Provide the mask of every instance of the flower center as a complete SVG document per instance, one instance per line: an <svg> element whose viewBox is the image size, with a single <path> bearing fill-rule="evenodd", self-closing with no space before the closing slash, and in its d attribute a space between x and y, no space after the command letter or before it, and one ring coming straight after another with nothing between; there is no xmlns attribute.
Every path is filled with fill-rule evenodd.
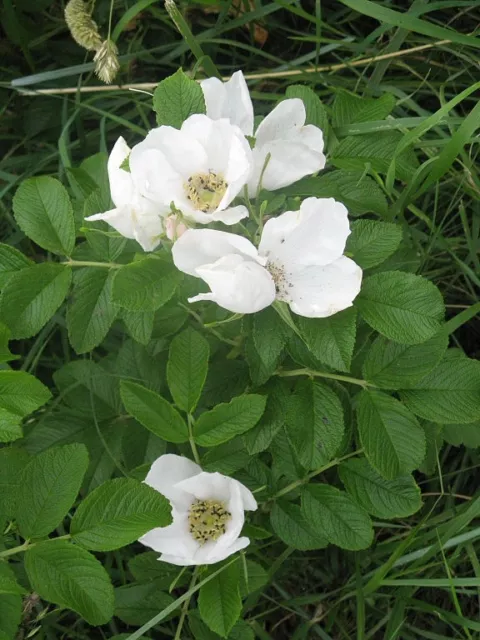
<svg viewBox="0 0 480 640"><path fill-rule="evenodd" d="M290 297L288 291L288 289L292 287L292 284L288 282L287 276L290 274L286 274L284 267L271 262L267 262L266 268L269 272L274 280L276 293L276 298L281 301L290 302Z"/></svg>
<svg viewBox="0 0 480 640"><path fill-rule="evenodd" d="M188 518L189 526L189 530L194 539L203 544L210 540L216 540L226 532L226 526L232 515L226 510L224 502L212 500L197 500L191 505Z"/></svg>
<svg viewBox="0 0 480 640"><path fill-rule="evenodd" d="M207 174L199 173L189 177L187 182L184 187L188 199L191 201L195 208L205 213L211 213L217 209L227 189L228 185L221 174L217 174L211 171Z"/></svg>

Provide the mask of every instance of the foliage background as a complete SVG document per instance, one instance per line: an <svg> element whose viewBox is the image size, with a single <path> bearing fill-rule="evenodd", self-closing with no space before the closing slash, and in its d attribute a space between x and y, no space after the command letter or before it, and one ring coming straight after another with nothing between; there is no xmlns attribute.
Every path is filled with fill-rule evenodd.
<svg viewBox="0 0 480 640"><path fill-rule="evenodd" d="M250 85L258 113L268 110L292 82L308 82L328 107L340 89L368 97L390 92L398 99L393 114L405 133L423 122L449 100L479 81L478 40L474 37L480 18L478 3L467 1L377 2L372 15L372 4L364 0L304 2L205 2L181 4L181 10L196 37L193 43L182 40L160 2L115 0L113 24L122 64L119 82L157 82L181 66L190 70L196 62L190 47L201 47L225 75L239 68L253 75ZM258 638L359 638L475 638L479 632L480 564L477 556L480 527L474 511L468 519L457 513L459 506L474 499L479 480L480 427L469 433L465 448L446 443L437 460L430 458L430 475L417 474L426 506L416 515L393 523L376 522L376 547L363 552L349 553L330 546L327 552L294 553L283 546L266 544L262 556L269 559L268 585L249 599L246 605L252 629ZM118 135L130 130L132 139L155 122L148 95L123 91L25 96L24 90L99 85L92 73L91 59L70 38L63 20L63 2L4 0L1 12L0 164L1 238L35 260L39 249L20 232L12 216L11 201L18 183L35 174L54 174L64 179L66 171L93 153L108 150ZM480 183L478 155L478 114L467 121L478 101L478 89L414 143L416 153L423 163L460 131L462 143L457 160L423 193L413 193L407 215L413 268L440 286L451 318L477 302L480 283ZM64 318L59 312L34 339L13 343L12 350L22 357L12 366L29 371L52 387L54 372L75 356L68 343ZM40 602L28 602L21 637L37 629L37 638L104 638L126 630L121 625L93 630L71 616L49 614ZM474 315L450 337L472 358L480 354L480 322ZM109 1L98 0L94 14L103 32L107 29ZM117 552L110 557L112 575L121 582L127 559ZM122 329L113 332L98 356L120 349ZM453 542L444 552L437 547L438 532L447 530ZM446 43L439 29L450 27L462 36ZM175 629L166 622L158 637L172 637ZM368 122L362 131L376 131L374 122ZM408 556L413 548L417 559L412 565ZM397 11L393 19L386 9ZM412 545L404 552L403 541Z"/></svg>

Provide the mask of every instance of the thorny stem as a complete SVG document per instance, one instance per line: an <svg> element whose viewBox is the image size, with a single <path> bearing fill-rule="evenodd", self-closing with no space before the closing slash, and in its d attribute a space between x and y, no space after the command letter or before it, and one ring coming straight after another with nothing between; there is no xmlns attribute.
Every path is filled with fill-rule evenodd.
<svg viewBox="0 0 480 640"><path fill-rule="evenodd" d="M350 458L358 455L362 453L364 449L360 449L339 458L334 459L327 464L313 471L303 478L295 481L285 487L268 500L267 503L272 501L292 491L298 487L309 482L310 479L316 476Z"/></svg>
<svg viewBox="0 0 480 640"><path fill-rule="evenodd" d="M174 640L181 640L181 634L184 623L188 610L191 598L191 594L190 597L184 602L179 620L176 631L175 635ZM190 591L194 588L198 575L198 567L195 567L188 590Z"/></svg>
<svg viewBox="0 0 480 640"><path fill-rule="evenodd" d="M325 372L321 372L306 368L300 369L285 371L277 371L275 375L282 377L291 377L303 375L314 377L318 377L336 380L358 385L365 389L368 387L376 388L374 385L364 380L342 375Z"/></svg>
<svg viewBox="0 0 480 640"><path fill-rule="evenodd" d="M189 412L188 416L188 420L189 440L190 444L193 455L196 463L200 465L200 458L196 444L194 440L193 431L194 420L192 415Z"/></svg>

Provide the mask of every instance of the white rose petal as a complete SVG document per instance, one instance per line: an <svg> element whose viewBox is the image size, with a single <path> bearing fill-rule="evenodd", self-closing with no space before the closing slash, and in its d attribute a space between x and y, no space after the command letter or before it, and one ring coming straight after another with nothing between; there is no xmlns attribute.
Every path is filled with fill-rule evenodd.
<svg viewBox="0 0 480 640"><path fill-rule="evenodd" d="M254 116L252 103L246 82L242 71L236 71L226 83L216 78L211 78L201 82L201 87L203 91L206 105L206 115L214 120L225 118L229 120L233 124L238 126L245 135L252 136L253 132Z"/></svg>
<svg viewBox="0 0 480 640"><path fill-rule="evenodd" d="M160 237L163 232L163 218L169 210L141 196L133 177L128 171L120 168L122 163L129 157L130 149L121 136L114 146L108 160L108 173L110 185L111 196L116 208L103 213L94 214L86 218L87 221L105 221L123 236L130 239L135 239L145 251L151 251L159 245Z"/></svg>
<svg viewBox="0 0 480 640"><path fill-rule="evenodd" d="M199 466L184 457L167 453L156 460L147 476L145 482L164 495L171 502L173 523L167 527L154 529L140 538L140 542L160 553L160 560L181 566L211 564L221 561L249 544L249 538L239 537L243 527L245 510L256 510L257 504L253 495L244 485L233 479L218 473L204 473ZM212 520L208 524L216 533L204 535L205 527L202 514L195 520L199 503L202 509L206 509ZM222 520L216 520L218 512Z"/></svg>
<svg viewBox="0 0 480 640"><path fill-rule="evenodd" d="M266 307L275 300L287 302L295 313L308 317L328 317L350 306L360 290L363 272L356 263L343 255L349 232L348 213L344 205L331 198L308 198L302 204L299 211L289 211L267 221L264 228L258 251L248 240L238 235L210 230L188 230L173 246L173 260L180 270L203 279L210 286L210 292L195 296L190 302L209 300L235 313L253 313Z"/></svg>
<svg viewBox="0 0 480 640"><path fill-rule="evenodd" d="M205 115L198 114L188 117L179 130L164 125L150 131L145 140L134 147L130 155L130 166L133 178L143 196L163 207L170 207L171 202L188 218L198 223L205 224L217 221L232 225L248 215L247 207L239 206L230 209L230 204L243 189L251 175L253 163L251 150L241 130L225 119L213 120Z"/></svg>

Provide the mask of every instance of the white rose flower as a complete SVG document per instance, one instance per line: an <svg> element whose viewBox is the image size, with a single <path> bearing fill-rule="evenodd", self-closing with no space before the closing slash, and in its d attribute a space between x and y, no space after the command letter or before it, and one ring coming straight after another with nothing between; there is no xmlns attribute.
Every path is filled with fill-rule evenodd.
<svg viewBox="0 0 480 640"><path fill-rule="evenodd" d="M167 454L159 457L153 464L144 482L157 490L171 502L173 523L165 528L155 528L140 538L141 543L161 553L160 560L180 566L213 564L223 560L234 553L246 547L250 542L247 537L239 537L244 523L244 510L257 510L257 503L251 492L242 484L236 480L218 473L205 473L199 466L187 458L172 454Z"/></svg>
<svg viewBox="0 0 480 640"><path fill-rule="evenodd" d="M302 202L300 211L289 211L267 221L264 227L258 251L249 240L234 234L211 230L187 230L174 245L172 252L174 263L183 272L203 279L210 286L210 292L197 295L188 301L210 300L235 313L253 313L267 307L276 300L287 302L294 313L308 317L327 317L351 306L361 287L362 270L355 262L343 255L347 238L350 233L347 208L332 198L308 198Z"/></svg>
<svg viewBox="0 0 480 640"><path fill-rule="evenodd" d="M252 152L241 130L225 119L213 120L205 115L195 114L186 119L180 130L167 126L161 126L150 131L144 140L132 149L129 162L132 175L144 196L161 206L170 207L171 202L188 218L202 224L218 221L231 225L249 215L245 206L229 207L234 198L242 191L250 176L252 169Z"/></svg>
<svg viewBox="0 0 480 640"><path fill-rule="evenodd" d="M249 196L254 197L269 153L270 157L262 178L262 187L268 190L275 190L289 185L306 176L314 173L324 168L326 160L323 153L324 143L322 131L314 125L305 125L306 113L303 101L299 99L287 99L278 104L259 126L255 134L255 145L253 151L254 170L248 182ZM238 70L226 84L215 78L205 80L201 84L205 99L207 116L213 119L226 118L240 127L245 135L253 136L253 108L247 85L242 72Z"/></svg>
<svg viewBox="0 0 480 640"><path fill-rule="evenodd" d="M161 236L163 232L163 216L169 213L169 208L162 207L142 196L138 190L131 173L121 168L122 163L129 157L131 151L123 137L119 137L113 148L108 161L108 173L110 185L111 196L116 208L103 213L94 214L84 219L88 221L102 220L109 224L123 236L130 239L135 239L145 251L151 251L159 245Z"/></svg>

